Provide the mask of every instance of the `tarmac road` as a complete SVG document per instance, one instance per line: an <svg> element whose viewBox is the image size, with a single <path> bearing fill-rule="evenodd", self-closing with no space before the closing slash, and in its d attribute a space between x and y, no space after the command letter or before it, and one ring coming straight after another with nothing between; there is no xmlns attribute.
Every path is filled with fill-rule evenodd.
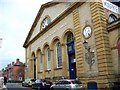
<svg viewBox="0 0 120 90"><path fill-rule="evenodd" d="M23 87L21 83L8 83L6 84L7 90L35 90L30 87Z"/></svg>

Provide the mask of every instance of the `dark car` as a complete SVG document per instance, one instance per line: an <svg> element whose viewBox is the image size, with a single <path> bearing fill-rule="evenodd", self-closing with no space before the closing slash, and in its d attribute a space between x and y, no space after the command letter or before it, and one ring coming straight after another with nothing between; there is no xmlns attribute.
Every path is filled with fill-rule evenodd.
<svg viewBox="0 0 120 90"><path fill-rule="evenodd" d="M61 79L63 80L59 80L56 84L53 84L50 88L50 90L85 90L84 85L79 81L75 79Z"/></svg>
<svg viewBox="0 0 120 90"><path fill-rule="evenodd" d="M22 86L30 86L30 88L35 80L33 79L26 79L22 82Z"/></svg>
<svg viewBox="0 0 120 90"><path fill-rule="evenodd" d="M35 89L46 90L50 90L50 86L53 84L49 81L39 79L37 80L32 84L32 88Z"/></svg>
<svg viewBox="0 0 120 90"><path fill-rule="evenodd" d="M116 81L118 82L114 82L113 90L120 90L120 81Z"/></svg>

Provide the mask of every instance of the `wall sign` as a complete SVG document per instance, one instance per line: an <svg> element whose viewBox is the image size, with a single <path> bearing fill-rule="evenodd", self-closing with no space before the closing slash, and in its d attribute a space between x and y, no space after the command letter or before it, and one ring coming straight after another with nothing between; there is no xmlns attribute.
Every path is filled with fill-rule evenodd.
<svg viewBox="0 0 120 90"><path fill-rule="evenodd" d="M103 4L103 7L115 13L120 14L119 9L119 7L106 0L102 0Z"/></svg>

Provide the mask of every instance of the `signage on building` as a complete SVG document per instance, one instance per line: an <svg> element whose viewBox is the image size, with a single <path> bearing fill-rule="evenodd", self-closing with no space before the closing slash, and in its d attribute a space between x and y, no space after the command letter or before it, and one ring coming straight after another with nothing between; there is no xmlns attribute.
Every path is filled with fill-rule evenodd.
<svg viewBox="0 0 120 90"><path fill-rule="evenodd" d="M119 9L119 7L106 0L102 0L103 4L103 7L115 13L120 14Z"/></svg>

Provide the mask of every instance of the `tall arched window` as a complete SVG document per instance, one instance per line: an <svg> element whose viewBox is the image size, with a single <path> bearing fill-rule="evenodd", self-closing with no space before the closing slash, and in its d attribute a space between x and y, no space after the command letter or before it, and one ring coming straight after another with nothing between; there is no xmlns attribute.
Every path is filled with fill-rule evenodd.
<svg viewBox="0 0 120 90"><path fill-rule="evenodd" d="M62 65L62 51L60 42L57 42L56 47L56 59L57 67L61 67Z"/></svg>
<svg viewBox="0 0 120 90"><path fill-rule="evenodd" d="M118 49L118 54L120 58L120 40L119 38L117 45Z"/></svg>
<svg viewBox="0 0 120 90"><path fill-rule="evenodd" d="M47 57L47 70L50 70L51 68L51 62L50 57L51 59L50 54L50 49L48 48L46 53L47 55L46 59Z"/></svg>
<svg viewBox="0 0 120 90"><path fill-rule="evenodd" d="M42 53L40 51L39 56L40 67L40 71L42 71Z"/></svg>

